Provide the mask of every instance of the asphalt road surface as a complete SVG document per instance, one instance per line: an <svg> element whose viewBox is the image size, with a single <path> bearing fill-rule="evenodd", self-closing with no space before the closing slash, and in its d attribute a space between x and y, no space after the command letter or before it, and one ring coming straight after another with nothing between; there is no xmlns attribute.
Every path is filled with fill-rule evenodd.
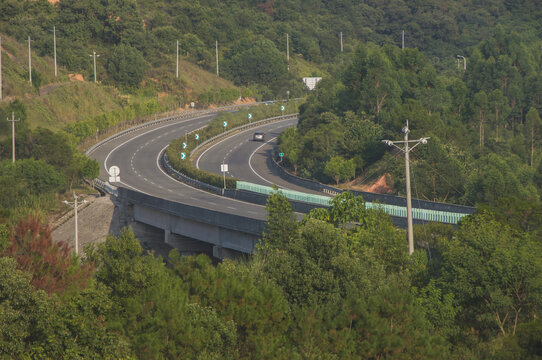
<svg viewBox="0 0 542 360"><path fill-rule="evenodd" d="M96 159L100 164L100 179L108 181L109 173L105 170L114 165L119 167L120 171L119 176L121 181L113 185L126 187L147 194L191 205L209 209L227 211L231 213L257 219L266 219L266 212L263 206L243 202L213 194L194 188L171 178L160 169L158 161L160 155L172 140L184 136L186 132L190 132L206 125L216 114L198 116L190 119L174 120L144 128L116 138L106 143L89 154L90 157Z"/></svg>

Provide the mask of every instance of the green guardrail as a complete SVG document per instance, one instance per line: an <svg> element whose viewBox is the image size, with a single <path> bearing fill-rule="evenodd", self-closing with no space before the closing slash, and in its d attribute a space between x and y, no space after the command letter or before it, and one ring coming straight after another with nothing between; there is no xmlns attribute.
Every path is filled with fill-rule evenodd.
<svg viewBox="0 0 542 360"><path fill-rule="evenodd" d="M326 196L310 194L300 192L286 189L279 189L281 193L289 199L299 201L326 206L330 206L330 202L331 198ZM267 195L271 194L273 190L274 191L272 187L264 186L247 182L237 181L236 184L236 188L240 190L245 190Z"/></svg>
<svg viewBox="0 0 542 360"><path fill-rule="evenodd" d="M413 219L453 224L457 224L459 220L470 214L462 213L457 213L417 208L412 208ZM320 195L309 194L292 190L282 189L278 190L289 199L296 201L300 201L325 206L330 206L331 197ZM399 217L407 217L407 212L406 207L377 203L365 202L366 209L377 209L385 212L392 216ZM242 181L236 181L236 189L250 191L262 194L269 195L275 190L272 187L260 185Z"/></svg>

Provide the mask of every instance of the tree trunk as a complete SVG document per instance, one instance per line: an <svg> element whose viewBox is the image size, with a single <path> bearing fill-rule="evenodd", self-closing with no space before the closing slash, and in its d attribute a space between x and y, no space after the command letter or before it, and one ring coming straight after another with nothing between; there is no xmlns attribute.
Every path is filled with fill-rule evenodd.
<svg viewBox="0 0 542 360"><path fill-rule="evenodd" d="M496 116L495 114L496 118L496 141L498 141L498 135L499 119L499 112L497 108L496 110Z"/></svg>
<svg viewBox="0 0 542 360"><path fill-rule="evenodd" d="M479 116L479 140L480 150L483 146L483 113L480 109Z"/></svg>
<svg viewBox="0 0 542 360"><path fill-rule="evenodd" d="M534 126L532 126L531 131L531 153L530 162L530 166L533 167L534 151Z"/></svg>

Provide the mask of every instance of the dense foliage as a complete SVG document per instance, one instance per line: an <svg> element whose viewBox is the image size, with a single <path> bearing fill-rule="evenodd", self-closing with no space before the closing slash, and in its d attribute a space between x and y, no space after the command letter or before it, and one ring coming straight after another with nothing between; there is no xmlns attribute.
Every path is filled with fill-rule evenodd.
<svg viewBox="0 0 542 360"><path fill-rule="evenodd" d="M542 7L534 1L495 0L482 2L335 0L246 0L216 1L62 0L54 5L45 0L3 0L0 4L0 31L23 43L29 34L39 55L52 55L51 28L57 28L59 62L71 71L92 75L91 53L95 50L102 55L97 67L107 83L134 90L156 75L171 82L150 80L156 90L171 90L175 40L181 42L181 57L210 71L215 71L214 43L219 40L220 74L245 88L239 90L218 89L199 94L202 106L243 96L271 97L303 94L299 76L327 74L302 108L299 126L286 131L279 141L285 162L299 175L337 183L362 175L365 181L389 172L397 189L404 189L402 154L386 149L380 140L397 139L408 118L411 138L430 137L428 144L418 146L410 158L415 196L478 205L477 213L462 220L457 229L437 223L415 229L416 253L407 255L404 231L396 229L387 214L365 208L363 200L346 192L334 198L329 209L315 209L298 223L287 200L277 193L268 200L268 226L253 258L214 264L206 256L183 257L173 250L166 264L144 252L130 230L86 250L84 259L72 254L66 244L52 242L49 228L37 217L20 217L30 212L51 209L58 195L98 172L98 165L77 152L74 144L117 124L158 111L156 99L69 125L61 133L27 126L26 109L17 100L0 109L0 120L16 111L17 163L11 163L10 122L0 121L0 321L0 358L231 359L536 359L542 357L540 312L542 308L542 157L542 60L540 45ZM201 140L224 131L223 120L232 127L247 122L246 112L214 120L201 134ZM181 138L167 149L171 159L180 163ZM285 33L289 33L291 64L285 60ZM33 70L36 90L48 78ZM345 34L345 53L339 53L338 32ZM455 59L457 52L467 57L466 72ZM406 49L398 48L401 30L406 30ZM279 109L262 107L262 118ZM13 75L23 83L27 75L21 70ZM190 139L187 153L198 143Z"/></svg>
<svg viewBox="0 0 542 360"><path fill-rule="evenodd" d="M58 257L65 245L47 241L49 230L33 217L12 229L10 239L0 236L0 245L12 249L22 245L33 254L54 254L50 256L28 256L25 252L8 250L0 260L0 351L3 357L39 357L63 359L92 356L96 358L295 359L359 358L404 359L494 359L535 358L540 355L540 322L537 317L542 305L542 271L540 231L529 231L525 224L503 219L501 211L510 212L510 206L494 212L483 210L462 222L456 231L449 226L435 225L417 229L418 250L409 258L403 231L397 231L388 216L375 210L366 210L363 201L347 192L335 198L331 208L314 210L298 223L287 199L278 193L268 201L269 224L255 257L240 261L225 261L214 266L207 256L183 257L175 250L170 253L168 267L159 259L145 253L131 231L127 230L95 247L86 248L86 259L79 259L73 255ZM515 201L515 208L535 212L531 205ZM37 290L48 284L48 293Z"/></svg>
<svg viewBox="0 0 542 360"><path fill-rule="evenodd" d="M15 121L16 162L12 163L12 148L11 127L0 128L0 155L0 183L3 190L0 199L0 218L2 222L8 219L14 219L29 212L44 210L49 210L55 206L55 194L64 192L81 183L84 177L93 178L98 175L99 167L97 162L88 158L77 150L71 138L64 132L55 133L50 130L42 128L30 130L26 122L24 109L19 102L15 101L5 108L0 108L0 117L5 118L11 115L11 110L23 115Z"/></svg>
<svg viewBox="0 0 542 360"><path fill-rule="evenodd" d="M419 47L440 68L453 66L455 54L468 52L470 47L486 39L497 24L521 31L530 42L539 39L542 30L537 20L542 13L535 1L515 1L496 0L485 2L457 1L451 4L430 0L424 2L355 0L312 1L298 0L270 1L266 0L202 1L155 1L123 0L119 1L63 0L53 5L45 0L34 1L4 0L0 6L0 32L13 36L23 43L29 34L39 55L51 55L53 46L50 31L55 25L58 32L57 44L60 63L72 71L92 76L92 62L88 55L96 50L105 61L98 61L99 72L107 71L107 81L120 85L137 86L140 74L147 68L154 75L168 67L171 74L178 39L182 57L211 71L215 69L215 41L218 41L222 75L240 85L246 86L255 84L262 94L271 89L275 95L302 91L300 84L287 70L286 57L286 34L289 33L291 58L294 63L297 57L325 66L341 61L339 35L343 33L345 53L351 52L357 43L370 41L380 44L401 44L401 31L405 31L406 47ZM295 75L312 76L310 69L308 73Z"/></svg>
<svg viewBox="0 0 542 360"><path fill-rule="evenodd" d="M499 26L490 39L482 42L474 49L465 73L461 67L456 75L440 74L421 52L415 49L401 50L394 46L378 46L370 43L358 47L350 62L336 78L324 79L300 110L301 116L298 128L290 130L281 136L280 150L285 153L285 160L294 172L323 181L349 180L354 175L345 175L344 164L348 161L354 161L356 175L362 175L365 181L372 181L375 175L391 173L395 187L402 194L404 187L404 163L399 152L387 150L381 139L402 140L401 130L409 120L410 139L430 137L429 142L411 153L411 166L417 196L431 200L459 202L473 205L480 202L494 202L503 195L512 194L521 199L538 199L542 193L539 180L542 169L542 123L540 119L542 91L539 85L542 72L542 57L538 48L530 49L518 34L506 32Z"/></svg>

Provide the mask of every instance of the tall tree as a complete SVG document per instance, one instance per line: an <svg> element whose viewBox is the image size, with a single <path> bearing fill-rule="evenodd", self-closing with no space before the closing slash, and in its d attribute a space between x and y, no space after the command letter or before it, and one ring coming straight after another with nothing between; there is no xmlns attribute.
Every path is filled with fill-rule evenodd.
<svg viewBox="0 0 542 360"><path fill-rule="evenodd" d="M50 229L47 224L43 224L41 218L36 215L31 215L26 219L21 219L17 225L11 232L9 245L4 252L4 256L13 256L16 260L20 269L29 272L32 276L31 282L36 288L44 290L48 293L60 293L84 288L92 275L93 267L89 262L80 266L77 257L73 255L67 243L63 242L53 243Z"/></svg>
<svg viewBox="0 0 542 360"><path fill-rule="evenodd" d="M487 95L484 90L479 92L474 95L474 104L476 111L478 115L479 138L479 142L480 150L483 146L484 142L484 124L487 110L488 106L488 100Z"/></svg>
<svg viewBox="0 0 542 360"><path fill-rule="evenodd" d="M491 213L483 212L462 221L455 240L451 241L443 255L442 286L456 297L463 309L461 316L464 324L469 324L490 335L492 330L496 330L503 335L514 334L519 324L533 319L542 303L542 262L537 254L542 251L541 244L533 238L532 234L513 231L506 225L496 221Z"/></svg>
<svg viewBox="0 0 542 360"><path fill-rule="evenodd" d="M534 108L530 108L530 109L526 116L526 127L529 134L530 142L530 166L533 167L534 165L534 161L535 143L536 137L542 126L542 121L539 114L538 110Z"/></svg>

